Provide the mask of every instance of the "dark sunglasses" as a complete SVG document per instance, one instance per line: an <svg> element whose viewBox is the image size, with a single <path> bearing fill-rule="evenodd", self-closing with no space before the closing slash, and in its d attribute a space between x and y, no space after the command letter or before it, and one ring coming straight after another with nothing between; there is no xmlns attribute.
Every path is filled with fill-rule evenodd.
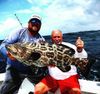
<svg viewBox="0 0 100 94"><path fill-rule="evenodd" d="M41 24L41 21L38 19L34 18L29 21L30 22L33 24L37 24L35 23Z"/></svg>

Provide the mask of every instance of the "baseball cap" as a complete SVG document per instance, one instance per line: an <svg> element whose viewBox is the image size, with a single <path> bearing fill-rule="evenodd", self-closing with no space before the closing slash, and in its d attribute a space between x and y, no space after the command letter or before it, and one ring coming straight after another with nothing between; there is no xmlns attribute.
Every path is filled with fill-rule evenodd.
<svg viewBox="0 0 100 94"><path fill-rule="evenodd" d="M33 15L29 20L28 22L36 23L37 22L41 24L41 17L37 15Z"/></svg>

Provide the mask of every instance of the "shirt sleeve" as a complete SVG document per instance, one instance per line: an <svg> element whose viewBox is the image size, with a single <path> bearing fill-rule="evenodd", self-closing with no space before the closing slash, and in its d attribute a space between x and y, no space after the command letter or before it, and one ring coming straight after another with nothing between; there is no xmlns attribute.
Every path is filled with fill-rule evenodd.
<svg viewBox="0 0 100 94"><path fill-rule="evenodd" d="M1 43L0 47L0 51L5 58L7 55L7 51L5 47L5 45L17 42L18 40L19 35L20 31L21 30L13 32L8 36L7 36L3 42Z"/></svg>
<svg viewBox="0 0 100 94"><path fill-rule="evenodd" d="M84 48L83 51L84 49L85 58L88 58L88 54Z"/></svg>
<svg viewBox="0 0 100 94"><path fill-rule="evenodd" d="M36 43L41 42L45 42L45 38L38 33L38 37L36 41Z"/></svg>

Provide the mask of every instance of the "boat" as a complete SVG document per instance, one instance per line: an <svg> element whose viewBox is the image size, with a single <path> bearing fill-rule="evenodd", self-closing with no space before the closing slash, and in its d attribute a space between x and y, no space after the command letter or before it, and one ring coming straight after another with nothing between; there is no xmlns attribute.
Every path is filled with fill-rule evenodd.
<svg viewBox="0 0 100 94"><path fill-rule="evenodd" d="M81 88L82 94L100 94L100 82L96 81L85 80L83 79L79 79L79 81ZM19 89L18 94L29 94L30 92L34 92L34 84L33 84L26 78L25 78ZM3 81L5 76L5 73L0 73L0 85ZM56 94L60 94L59 88L56 92ZM53 94L51 93L49 92L49 94Z"/></svg>

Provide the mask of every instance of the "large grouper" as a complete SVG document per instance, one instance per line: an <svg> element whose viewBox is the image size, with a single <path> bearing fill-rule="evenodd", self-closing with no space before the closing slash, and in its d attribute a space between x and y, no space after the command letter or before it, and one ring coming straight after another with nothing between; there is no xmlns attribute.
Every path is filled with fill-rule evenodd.
<svg viewBox="0 0 100 94"><path fill-rule="evenodd" d="M75 53L74 49L71 48L65 45L61 44L58 45L54 44L50 44L46 42L35 43L27 42L17 42L19 43L10 44L6 45L6 48L9 53L15 58L19 61L29 66L32 65L39 66L37 67L52 66L56 66L63 71L65 71L69 70L69 66L72 65L76 65L78 67L82 68L86 67L87 64L82 61L84 60L77 59L73 57L74 53Z"/></svg>

